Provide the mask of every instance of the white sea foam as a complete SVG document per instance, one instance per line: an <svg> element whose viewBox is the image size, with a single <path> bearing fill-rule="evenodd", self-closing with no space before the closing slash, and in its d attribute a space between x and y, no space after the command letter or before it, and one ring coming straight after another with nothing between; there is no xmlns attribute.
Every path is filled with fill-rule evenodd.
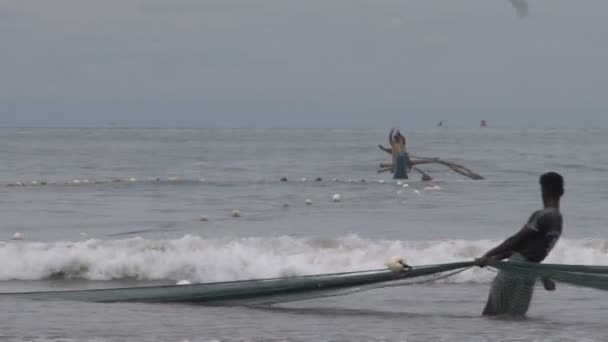
<svg viewBox="0 0 608 342"><path fill-rule="evenodd" d="M176 240L153 240L141 238L134 238L119 240L103 240L93 239L77 242L53 242L49 243L21 241L0 242L0 280L36 280L60 277L100 280L131 278L151 280L165 279L177 281L184 279L201 282L326 273L384 268L387 260L396 255L406 259L411 266L470 260L494 246L499 241L481 240L454 240L417 242L364 239L353 234L336 239L322 239L285 237L267 238L211 239L188 235ZM608 240L561 240L546 262L574 264L608 264ZM447 282L488 282L494 273L479 269L474 269L450 278Z"/></svg>

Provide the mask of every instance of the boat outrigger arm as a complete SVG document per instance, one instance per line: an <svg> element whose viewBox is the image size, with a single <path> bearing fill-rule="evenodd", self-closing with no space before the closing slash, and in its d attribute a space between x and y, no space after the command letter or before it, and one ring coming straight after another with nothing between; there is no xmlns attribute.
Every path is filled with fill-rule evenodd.
<svg viewBox="0 0 608 342"><path fill-rule="evenodd" d="M447 167L453 171L474 180L479 180L484 179L484 177L468 168L452 161L448 161L438 158L433 158L417 156L406 154L405 162L399 162L395 165L391 163L381 163L378 173L385 172L392 172L394 175L394 179L408 179L408 175L412 169L418 172L422 175L422 180L426 181L434 179L429 174L419 169L416 165L433 164L439 164ZM392 151L379 145L380 149L388 153Z"/></svg>

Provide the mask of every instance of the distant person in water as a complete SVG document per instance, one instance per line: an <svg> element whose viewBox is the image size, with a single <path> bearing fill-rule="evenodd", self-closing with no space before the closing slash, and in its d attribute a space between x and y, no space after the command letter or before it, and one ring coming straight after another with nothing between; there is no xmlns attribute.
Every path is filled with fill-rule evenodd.
<svg viewBox="0 0 608 342"><path fill-rule="evenodd" d="M402 133L397 129L393 128L389 133L389 143L391 147L396 143L400 143L402 142L404 146L406 144L406 140ZM378 147L388 153L391 153L391 149L383 147L382 145L378 145Z"/></svg>
<svg viewBox="0 0 608 342"><path fill-rule="evenodd" d="M393 161L395 158L399 153L406 152L406 140L399 130L396 130L393 135L393 130L389 136L389 140L391 147L391 152L393 156Z"/></svg>
<svg viewBox="0 0 608 342"><path fill-rule="evenodd" d="M406 139L402 133L397 129L393 128L389 134L389 142L392 148L386 148L381 145L377 145L380 149L392 155L392 171L395 179L408 179L408 174L414 165L407 152L406 147ZM433 179L428 175L424 174L423 179L426 180Z"/></svg>
<svg viewBox="0 0 608 342"><path fill-rule="evenodd" d="M389 135L389 141L391 145L391 150L393 166L393 173L395 179L408 179L408 172L412 169L412 164L408 154L406 150L406 140L399 130L392 129Z"/></svg>
<svg viewBox="0 0 608 342"><path fill-rule="evenodd" d="M394 128L389 132L389 143L392 148L386 148L381 145L377 145L380 149L394 156L396 152L397 153L406 150L406 139L397 128L396 132Z"/></svg>
<svg viewBox="0 0 608 342"><path fill-rule="evenodd" d="M520 231L489 251L483 256L474 260L477 266L484 267L492 260L502 260L506 258L510 261L540 263L546 258L562 234L562 216L560 212L560 200L564 192L564 180L560 174L553 172L543 174L540 178L540 182L543 205L543 209L534 212ZM522 316L526 314L531 301L534 287L537 277L533 275L520 274L504 271L500 271L493 281L487 303L483 312L484 316L508 315L513 316ZM555 289L555 284L551 279L545 277L541 278L545 289L551 291Z"/></svg>

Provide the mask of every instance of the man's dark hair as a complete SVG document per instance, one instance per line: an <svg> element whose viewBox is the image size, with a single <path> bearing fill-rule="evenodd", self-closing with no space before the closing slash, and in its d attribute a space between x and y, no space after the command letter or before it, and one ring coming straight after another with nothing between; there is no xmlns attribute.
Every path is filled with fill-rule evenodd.
<svg viewBox="0 0 608 342"><path fill-rule="evenodd" d="M539 182L542 188L543 193L549 196L558 197L564 195L564 182L563 177L559 174L555 172L548 172L540 176Z"/></svg>

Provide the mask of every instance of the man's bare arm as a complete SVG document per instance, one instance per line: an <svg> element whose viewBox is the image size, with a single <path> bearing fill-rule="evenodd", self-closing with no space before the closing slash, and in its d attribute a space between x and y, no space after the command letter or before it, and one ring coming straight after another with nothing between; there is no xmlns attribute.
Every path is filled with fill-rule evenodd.
<svg viewBox="0 0 608 342"><path fill-rule="evenodd" d="M384 151L388 153L388 154L392 154L392 149L386 148L381 145L378 145L379 148Z"/></svg>
<svg viewBox="0 0 608 342"><path fill-rule="evenodd" d="M524 241L538 233L533 229L526 225L519 232L512 236L508 238L499 245L487 252L483 257L476 259L476 263L480 266L485 266L491 257L500 260L510 256L515 249Z"/></svg>

